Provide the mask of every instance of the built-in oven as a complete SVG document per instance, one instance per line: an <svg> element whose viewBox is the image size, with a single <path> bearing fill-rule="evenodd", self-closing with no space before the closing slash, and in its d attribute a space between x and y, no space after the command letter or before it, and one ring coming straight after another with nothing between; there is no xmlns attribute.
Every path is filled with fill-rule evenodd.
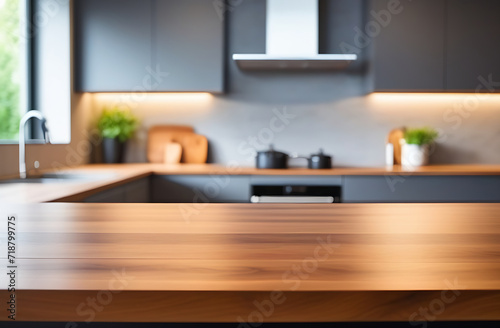
<svg viewBox="0 0 500 328"><path fill-rule="evenodd" d="M341 203L341 186L327 186L287 185L253 185L252 190L251 203L288 203L319 204L326 204Z"/></svg>

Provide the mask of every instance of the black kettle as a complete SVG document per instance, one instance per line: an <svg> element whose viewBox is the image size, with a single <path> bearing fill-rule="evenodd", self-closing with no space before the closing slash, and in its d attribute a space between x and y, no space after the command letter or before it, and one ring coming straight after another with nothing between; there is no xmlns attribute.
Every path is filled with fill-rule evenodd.
<svg viewBox="0 0 500 328"><path fill-rule="evenodd" d="M257 152L256 159L256 167L259 169L284 169L288 168L288 158L289 158L288 154L274 150L273 145L270 145L269 150Z"/></svg>

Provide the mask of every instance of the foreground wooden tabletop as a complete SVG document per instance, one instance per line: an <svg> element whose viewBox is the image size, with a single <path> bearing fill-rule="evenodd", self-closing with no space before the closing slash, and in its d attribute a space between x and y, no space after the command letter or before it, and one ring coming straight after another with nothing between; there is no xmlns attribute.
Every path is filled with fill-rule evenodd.
<svg viewBox="0 0 500 328"><path fill-rule="evenodd" d="M7 217L16 216L16 313L18 321L183 322L297 322L369 321L500 320L500 204L361 204L311 205L179 204L53 204L2 205L0 231L2 247L7 248ZM9 300L9 277L3 273L0 277L1 302ZM1 251L2 260L7 268L7 251ZM5 314L0 320L8 320Z"/></svg>

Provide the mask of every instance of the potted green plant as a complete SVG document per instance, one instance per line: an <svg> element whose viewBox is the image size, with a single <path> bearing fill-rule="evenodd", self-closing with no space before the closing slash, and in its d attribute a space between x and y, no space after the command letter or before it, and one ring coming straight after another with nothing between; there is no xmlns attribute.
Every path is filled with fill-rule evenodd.
<svg viewBox="0 0 500 328"><path fill-rule="evenodd" d="M126 143L134 134L137 128L138 124L137 118L128 110L123 110L115 107L110 109L104 109L98 121L98 129L102 138L103 159L104 163L122 163L124 160L125 147Z"/></svg>
<svg viewBox="0 0 500 328"><path fill-rule="evenodd" d="M410 168L426 165L429 163L429 146L435 141L438 136L438 133L435 129L427 127L420 128L412 128L405 130L404 139L402 139L402 148L401 159L403 167Z"/></svg>

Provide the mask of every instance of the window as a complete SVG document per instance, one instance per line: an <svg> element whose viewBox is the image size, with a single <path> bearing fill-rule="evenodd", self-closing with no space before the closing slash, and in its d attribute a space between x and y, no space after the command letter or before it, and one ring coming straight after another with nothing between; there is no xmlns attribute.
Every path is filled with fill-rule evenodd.
<svg viewBox="0 0 500 328"><path fill-rule="evenodd" d="M26 91L27 79L26 68L27 50L26 42L23 31L25 12L25 0L0 0L0 140L15 140L18 136L19 124L21 113L26 111Z"/></svg>
<svg viewBox="0 0 500 328"><path fill-rule="evenodd" d="M50 139L53 144L69 144L71 139L71 72L70 1L38 0L0 0L0 143L11 143L18 140L19 122L22 115L29 110L37 110L42 112L46 118L50 132ZM38 131L39 122L30 120L31 128L27 128L28 132L28 142L36 143L36 139L40 138Z"/></svg>

